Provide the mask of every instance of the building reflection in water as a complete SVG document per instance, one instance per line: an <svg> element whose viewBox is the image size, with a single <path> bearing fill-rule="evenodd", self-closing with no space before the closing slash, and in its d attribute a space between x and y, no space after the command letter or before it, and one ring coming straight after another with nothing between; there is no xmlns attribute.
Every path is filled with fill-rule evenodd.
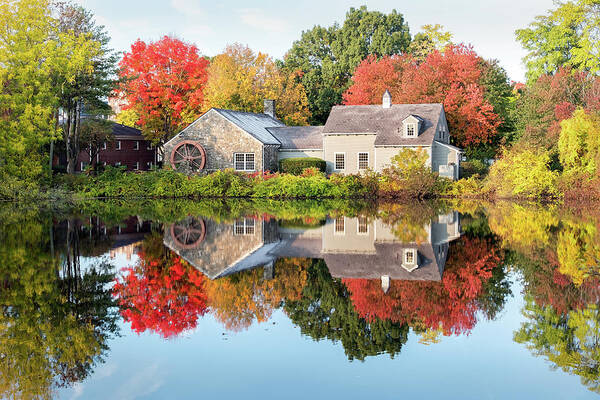
<svg viewBox="0 0 600 400"><path fill-rule="evenodd" d="M383 291L388 291L391 280L408 280L441 281L450 242L461 236L460 219L457 211L438 216L423 226L420 234L408 239L401 234L403 227L385 223L380 219L363 216L327 218L322 225L315 227L289 227L272 219L254 218L250 217L236 220L232 223L218 223L212 220L190 217L164 228L164 244L211 279L215 279L260 266L265 266L265 278L272 277L275 261L280 258L291 257L324 259L333 278L347 278L380 279Z"/></svg>

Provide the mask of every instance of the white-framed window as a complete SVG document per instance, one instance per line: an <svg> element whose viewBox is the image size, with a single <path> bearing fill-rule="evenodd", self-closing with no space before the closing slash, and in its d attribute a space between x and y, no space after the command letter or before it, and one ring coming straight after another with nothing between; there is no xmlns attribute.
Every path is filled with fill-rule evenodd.
<svg viewBox="0 0 600 400"><path fill-rule="evenodd" d="M254 153L234 153L234 169L238 171L255 171L255 157Z"/></svg>
<svg viewBox="0 0 600 400"><path fill-rule="evenodd" d="M135 141L134 144L134 150L139 150L139 141Z"/></svg>
<svg viewBox="0 0 600 400"><path fill-rule="evenodd" d="M84 171L86 164L86 163L82 161L81 163L80 161L80 170L83 171Z"/></svg>
<svg viewBox="0 0 600 400"><path fill-rule="evenodd" d="M150 161L148 162L146 162L146 166L148 170L151 170L153 165L154 164Z"/></svg>
<svg viewBox="0 0 600 400"><path fill-rule="evenodd" d="M121 150L121 141L116 141L115 148L117 150Z"/></svg>
<svg viewBox="0 0 600 400"><path fill-rule="evenodd" d="M334 155L334 169L337 170L345 170L345 153L341 152L336 152Z"/></svg>
<svg viewBox="0 0 600 400"><path fill-rule="evenodd" d="M107 148L107 143L105 140L102 144L102 150L106 150Z"/></svg>
<svg viewBox="0 0 600 400"><path fill-rule="evenodd" d="M233 230L234 235L254 235L255 231L255 220L252 218L245 218L234 221L234 225Z"/></svg>
<svg viewBox="0 0 600 400"><path fill-rule="evenodd" d="M148 150L152 150L153 149L153 145L149 140L147 143L146 149Z"/></svg>
<svg viewBox="0 0 600 400"><path fill-rule="evenodd" d="M117 167L121 166L121 162L115 162L114 166L115 165Z"/></svg>
<svg viewBox="0 0 600 400"><path fill-rule="evenodd" d="M368 220L366 216L360 216L358 217L357 226L357 233L361 235L366 235L369 233L369 229Z"/></svg>
<svg viewBox="0 0 600 400"><path fill-rule="evenodd" d="M364 170L368 168L369 166L369 153L367 152L359 152L358 155L358 169L360 170Z"/></svg>
<svg viewBox="0 0 600 400"><path fill-rule="evenodd" d="M406 128L406 136L409 137L415 137L416 135L417 125L414 123L407 123Z"/></svg>
<svg viewBox="0 0 600 400"><path fill-rule="evenodd" d="M415 250L413 249L406 249L404 252L404 263L407 264L415 264L416 255L415 254Z"/></svg>
<svg viewBox="0 0 600 400"><path fill-rule="evenodd" d="M136 162L135 170L139 170L139 162L140 161Z"/></svg>
<svg viewBox="0 0 600 400"><path fill-rule="evenodd" d="M343 217L339 217L334 220L334 234L339 235L344 235L345 233L345 218Z"/></svg>

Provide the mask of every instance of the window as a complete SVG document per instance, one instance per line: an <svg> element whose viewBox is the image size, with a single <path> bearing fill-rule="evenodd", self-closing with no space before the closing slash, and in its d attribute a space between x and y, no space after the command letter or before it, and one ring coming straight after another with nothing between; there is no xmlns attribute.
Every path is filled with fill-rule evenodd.
<svg viewBox="0 0 600 400"><path fill-rule="evenodd" d="M255 171L255 157L254 153L234 153L234 169L238 171Z"/></svg>
<svg viewBox="0 0 600 400"><path fill-rule="evenodd" d="M135 169L138 170L139 170L139 162L136 162L136 164Z"/></svg>
<svg viewBox="0 0 600 400"><path fill-rule="evenodd" d="M134 150L139 150L139 141L135 141L134 146Z"/></svg>
<svg viewBox="0 0 600 400"><path fill-rule="evenodd" d="M116 144L115 149L117 150L121 150L121 141L117 141Z"/></svg>
<svg viewBox="0 0 600 400"><path fill-rule="evenodd" d="M358 234L364 234L364 235L368 234L369 229L368 225L368 221L367 217L363 216L359 216L361 217L358 217L357 231Z"/></svg>
<svg viewBox="0 0 600 400"><path fill-rule="evenodd" d="M414 264L415 262L415 254L414 250L405 250L404 257L404 262L407 264Z"/></svg>
<svg viewBox="0 0 600 400"><path fill-rule="evenodd" d="M117 162L113 165L115 165L115 167L117 167L121 166L121 162Z"/></svg>
<svg viewBox="0 0 600 400"><path fill-rule="evenodd" d="M367 169L369 166L369 153L363 152L359 153L358 154L358 169L361 170Z"/></svg>
<svg viewBox="0 0 600 400"><path fill-rule="evenodd" d="M408 123L406 129L406 133L407 137L415 137L416 135L416 124L412 123Z"/></svg>
<svg viewBox="0 0 600 400"><path fill-rule="evenodd" d="M234 223L234 227L233 231L234 235L254 235L255 231L255 220L251 218L247 218L243 219L237 220Z"/></svg>
<svg viewBox="0 0 600 400"><path fill-rule="evenodd" d="M148 170L151 170L153 165L153 163L151 162L146 162L146 166Z"/></svg>
<svg viewBox="0 0 600 400"><path fill-rule="evenodd" d="M107 148L107 144L105 140L102 145L102 150L106 150Z"/></svg>
<svg viewBox="0 0 600 400"><path fill-rule="evenodd" d="M153 145L152 143L148 141L147 144L146 150L147 148L147 150L151 150L153 149Z"/></svg>
<svg viewBox="0 0 600 400"><path fill-rule="evenodd" d="M335 159L334 157L335 163L334 167L335 169L336 170L344 170L345 168L345 153L335 153Z"/></svg>
<svg viewBox="0 0 600 400"><path fill-rule="evenodd" d="M343 217L339 217L341 218L336 218L334 222L334 234L345 234L345 218Z"/></svg>

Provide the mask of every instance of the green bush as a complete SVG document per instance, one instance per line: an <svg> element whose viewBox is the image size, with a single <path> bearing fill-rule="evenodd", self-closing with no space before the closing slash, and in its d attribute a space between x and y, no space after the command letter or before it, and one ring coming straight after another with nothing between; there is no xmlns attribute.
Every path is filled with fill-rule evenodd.
<svg viewBox="0 0 600 400"><path fill-rule="evenodd" d="M475 175L483 176L487 175L489 168L487 164L482 161L477 159L472 159L474 160L461 162L460 167L460 178L469 178Z"/></svg>
<svg viewBox="0 0 600 400"><path fill-rule="evenodd" d="M415 150L408 148L400 151L397 155L392 158L392 165L384 170L380 178L379 185L379 192L381 196L394 197L423 198L429 198L438 195L444 191L451 181L445 178L441 178L427 165L428 155L426 151L422 149Z"/></svg>
<svg viewBox="0 0 600 400"><path fill-rule="evenodd" d="M292 158L280 160L279 164L279 168L280 172L292 174L296 175L300 175L307 168L315 168L322 172L326 172L326 163L323 159L307 157L305 158Z"/></svg>

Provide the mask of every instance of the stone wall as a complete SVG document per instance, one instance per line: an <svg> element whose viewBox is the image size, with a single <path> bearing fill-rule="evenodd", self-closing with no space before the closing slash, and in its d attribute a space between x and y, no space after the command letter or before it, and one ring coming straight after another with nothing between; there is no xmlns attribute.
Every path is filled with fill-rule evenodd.
<svg viewBox="0 0 600 400"><path fill-rule="evenodd" d="M170 165L170 158L172 150L181 142L185 140L193 140L204 148L207 159L203 170L209 172L229 168L234 168L234 153L255 153L255 171L263 171L263 144L214 110L210 110L165 145L165 165Z"/></svg>
<svg viewBox="0 0 600 400"><path fill-rule="evenodd" d="M263 150L264 152L264 170L273 171L278 171L278 155L279 145L265 145Z"/></svg>

